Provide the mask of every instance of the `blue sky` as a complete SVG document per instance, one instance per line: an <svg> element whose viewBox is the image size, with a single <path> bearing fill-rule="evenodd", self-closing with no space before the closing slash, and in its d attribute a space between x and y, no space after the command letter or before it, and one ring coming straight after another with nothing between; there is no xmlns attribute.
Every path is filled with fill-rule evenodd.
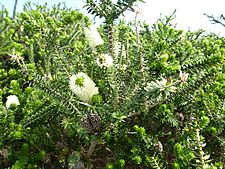
<svg viewBox="0 0 225 169"><path fill-rule="evenodd" d="M151 25L162 15L163 16L172 14L175 9L177 10L176 17L174 21L179 29L189 30L189 29L193 31L197 30L201 28L206 30L209 32L221 33L219 34L225 36L225 28L220 25L211 24L206 16L203 15L203 13L212 14L216 16L220 16L221 14L225 14L225 0L145 0L146 3L140 4L135 8L142 13L138 16L140 20L144 20ZM60 2L66 2L67 7L71 7L75 9L80 9L81 12L87 14L85 10L81 8L85 5L85 0L32 0L30 2L43 4L41 3L47 2L51 6ZM12 14L14 4L14 0L0 0L0 3L4 5L9 11L12 16ZM24 3L25 3L29 0L18 0L17 11L22 11ZM129 12L125 14L126 19L133 20L134 18L134 14ZM113 0L114 2L117 0Z"/></svg>

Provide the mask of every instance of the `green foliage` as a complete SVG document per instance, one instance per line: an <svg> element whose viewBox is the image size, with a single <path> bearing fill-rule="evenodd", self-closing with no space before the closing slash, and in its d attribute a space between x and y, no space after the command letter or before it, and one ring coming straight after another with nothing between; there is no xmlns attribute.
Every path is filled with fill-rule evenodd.
<svg viewBox="0 0 225 169"><path fill-rule="evenodd" d="M114 20L118 19L121 14L127 10L135 11L134 10L132 6L133 6L135 2L145 2L142 0L118 0L117 3L114 4L112 1L113 0L103 1L99 1L87 0L86 3L86 5L88 13L90 13L96 16L99 16L100 18L104 17L105 18L105 22L109 24L114 22Z"/></svg>
<svg viewBox="0 0 225 169"><path fill-rule="evenodd" d="M174 14L158 21L152 26L136 21L128 23L122 20L115 22L125 10L133 10L134 3L143 1L118 0L116 4L111 1L88 1L86 6L89 12L96 16L104 17L105 21L99 29L101 35L105 43L100 45L93 49L88 46L88 38L85 34L85 28L91 24L87 17L77 11L69 9L62 5L58 5L50 9L46 6L26 4L23 12L17 14L16 19L9 18L7 11L1 11L0 21L0 60L0 88L0 164L1 168L100 168L154 168L158 169L165 168L223 168L225 164L225 137L224 79L225 81L224 70L225 39L214 34L204 34L204 31L186 32L177 29L170 21L174 19ZM79 96L71 88L71 77L79 72L83 72L89 76L98 89L98 93L86 102L81 101ZM98 61L101 54L107 54L113 58L113 65L100 67ZM9 95L17 95L20 104L13 104L9 107L5 106ZM81 87L85 82L85 76L75 81Z"/></svg>

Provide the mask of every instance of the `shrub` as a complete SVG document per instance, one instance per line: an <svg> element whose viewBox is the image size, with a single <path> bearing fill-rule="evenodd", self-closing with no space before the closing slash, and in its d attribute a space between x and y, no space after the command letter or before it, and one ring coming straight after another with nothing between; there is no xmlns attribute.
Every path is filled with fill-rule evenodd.
<svg viewBox="0 0 225 169"><path fill-rule="evenodd" d="M128 23L121 20L116 22L125 9L131 9L135 0L131 2L124 0L114 4L110 1L99 3L90 0L86 2L88 11L97 16L103 17L105 21L98 30L100 34L95 30L95 36L102 38L104 43L94 43L95 38L91 37L87 33L92 24L83 14L60 5L49 8L39 5L34 8L30 5L26 5L24 11L18 14L15 20L9 17L6 10L1 12L0 37L0 59L2 60L0 70L1 85L0 144L0 167L5 168L131 168L223 168L225 163L224 159L224 69L225 39L214 34L205 34L202 30L195 32L186 32L179 30L171 24L174 14L163 19L159 19L152 27L136 20ZM14 95L18 96L19 104L13 104L8 108L4 106L9 95Z"/></svg>

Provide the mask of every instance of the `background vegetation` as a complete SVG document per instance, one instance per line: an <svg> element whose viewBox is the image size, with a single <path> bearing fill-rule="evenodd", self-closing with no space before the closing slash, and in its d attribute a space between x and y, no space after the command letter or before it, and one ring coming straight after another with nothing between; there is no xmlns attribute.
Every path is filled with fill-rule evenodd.
<svg viewBox="0 0 225 169"><path fill-rule="evenodd" d="M89 47L89 42L84 30L91 25L89 19L80 12L69 9L62 4L57 5L50 9L46 6L26 4L23 12L17 14L14 19L8 16L8 12L4 9L0 13L0 136L0 167L16 169L30 168L68 168L72 169L85 168L105 168L109 169L130 168L172 168L177 169L181 168L218 169L225 167L225 107L224 103L225 89L224 63L225 49L225 38L212 34L208 34L201 30L194 32L186 32L179 30L170 23L176 14L158 20L152 27L137 20L128 23L117 18L126 10L134 10L132 5L141 0L119 0L115 5L111 1L97 2L87 0L87 11L106 20L98 29L105 43L94 48ZM83 102L69 88L70 76L79 72L84 72L93 80L98 88L99 93L93 96L89 102ZM113 57L113 65L100 67L97 61L103 53ZM13 104L6 108L7 96L16 95L19 100L19 105Z"/></svg>

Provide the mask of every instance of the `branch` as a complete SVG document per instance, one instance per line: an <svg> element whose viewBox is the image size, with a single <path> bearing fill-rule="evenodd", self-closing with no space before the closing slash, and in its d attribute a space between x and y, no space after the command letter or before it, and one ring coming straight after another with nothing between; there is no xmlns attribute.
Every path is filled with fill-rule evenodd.
<svg viewBox="0 0 225 169"><path fill-rule="evenodd" d="M94 142L92 142L90 146L86 155L86 157L88 160L91 156L98 142L96 139Z"/></svg>
<svg viewBox="0 0 225 169"><path fill-rule="evenodd" d="M17 5L18 1L19 0L15 0L13 12L13 18L15 18Z"/></svg>
<svg viewBox="0 0 225 169"><path fill-rule="evenodd" d="M224 27L225 27L225 23L224 23L221 21L219 19L222 19L225 21L225 18L222 14L221 17L218 19L215 19L216 18L212 15L210 16L206 14L203 14L206 16L211 19L209 20L214 23L212 24L220 24Z"/></svg>
<svg viewBox="0 0 225 169"><path fill-rule="evenodd" d="M116 17L120 16L123 12L124 13L129 7L132 11L133 13L134 11L134 9L130 6L132 6L134 2L139 1L137 0L130 0L130 2L125 6L123 8L116 12ZM117 4L119 6L122 4ZM140 1L143 2L145 1Z"/></svg>
<svg viewBox="0 0 225 169"><path fill-rule="evenodd" d="M140 65L140 70L142 77L142 79L145 84L146 81L145 80L144 65L144 59L141 51L141 47L139 34L137 17L139 13L139 11L137 11L135 17L135 25L136 37L137 49L139 57Z"/></svg>

